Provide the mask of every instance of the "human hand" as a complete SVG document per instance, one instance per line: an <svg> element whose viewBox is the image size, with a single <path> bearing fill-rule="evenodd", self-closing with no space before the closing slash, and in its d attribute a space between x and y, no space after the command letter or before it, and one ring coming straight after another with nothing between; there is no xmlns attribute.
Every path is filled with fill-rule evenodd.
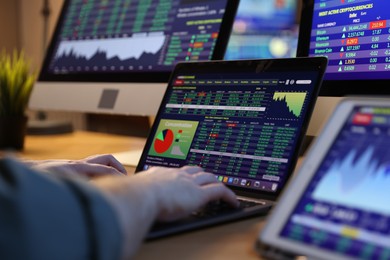
<svg viewBox="0 0 390 260"><path fill-rule="evenodd" d="M28 165L37 170L52 173L59 173L68 175L72 175L90 177L95 177L107 175L115 175L119 176L127 175L126 171L122 164L111 155L109 154L104 154L100 155L96 155L90 156L80 160L39 160L23 161Z"/></svg>
<svg viewBox="0 0 390 260"><path fill-rule="evenodd" d="M186 166L179 169L159 167L154 167L143 173L139 174L139 181L143 183L142 185L153 186L148 188L149 192L154 192L156 196L158 212L157 219L161 221L171 221L179 219L188 215L211 201L219 200L223 200L235 207L239 206L235 194L222 183L216 179L214 174L204 172L202 168L193 166Z"/></svg>
<svg viewBox="0 0 390 260"><path fill-rule="evenodd" d="M174 168L154 167L148 170L127 178L115 178L105 177L92 180L92 182L106 194L108 200L112 205L117 214L119 222L124 233L124 250L123 255L125 260L133 256L154 221L158 220L163 221L171 221L179 219L188 215L194 211L207 204L208 202L221 199L229 203L234 207L238 207L238 202L235 194L222 183L217 180L213 174L204 172L200 167L191 167L188 166L180 168Z"/></svg>

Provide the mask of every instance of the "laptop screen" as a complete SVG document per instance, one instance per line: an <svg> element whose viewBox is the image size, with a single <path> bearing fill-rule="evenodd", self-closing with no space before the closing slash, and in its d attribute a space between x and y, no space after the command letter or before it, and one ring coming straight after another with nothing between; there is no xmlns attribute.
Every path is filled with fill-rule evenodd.
<svg viewBox="0 0 390 260"><path fill-rule="evenodd" d="M281 236L291 240L330 250L334 252L364 259L390 259L390 212L389 208L390 188L390 169L389 164L390 153L389 149L390 143L389 135L390 127L390 107L366 106L355 107L314 175L281 231Z"/></svg>
<svg viewBox="0 0 390 260"><path fill-rule="evenodd" d="M222 182L233 187L275 193L279 191L292 171L298 152L298 147L303 129L303 124L308 117L315 100L321 75L318 67L305 65L305 70L290 61L258 62L206 62L198 65L182 63L173 73L169 85L139 164L137 170L144 170L154 166L179 167L186 165L197 165L214 174Z"/></svg>

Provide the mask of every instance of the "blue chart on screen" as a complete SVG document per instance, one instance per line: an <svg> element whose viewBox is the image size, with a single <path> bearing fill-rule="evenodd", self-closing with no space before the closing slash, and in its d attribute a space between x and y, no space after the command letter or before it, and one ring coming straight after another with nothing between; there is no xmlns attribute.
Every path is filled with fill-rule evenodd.
<svg viewBox="0 0 390 260"><path fill-rule="evenodd" d="M179 61L210 60L214 52L220 32L227 2L226 0L204 1L183 1L179 0L165 1L156 0L144 1L139 0L97 1L91 1L71 0L66 6L61 26L57 32L49 69L53 73L92 72L102 71L109 72L142 71L171 71L174 65Z"/></svg>
<svg viewBox="0 0 390 260"><path fill-rule="evenodd" d="M151 62L154 59L156 64L158 60L158 54L161 50L164 44L166 36L162 34L157 34L155 35L149 35L141 37L133 37L113 39L107 39L98 41L94 40L72 41L62 41L59 46L56 56L56 63L61 64L64 66L70 66L73 64L77 64L80 66L86 66L96 64L110 66L118 66L128 64L143 64L147 61ZM129 46L133 46L130 49Z"/></svg>
<svg viewBox="0 0 390 260"><path fill-rule="evenodd" d="M341 205L377 212L390 214L390 209L388 206L388 200L390 197L390 165L380 165L378 160L376 160L375 151L373 147L369 147L361 154L357 154L357 150L351 150L345 158L334 162L321 180L313 193L313 198L317 200L327 201Z"/></svg>
<svg viewBox="0 0 390 260"><path fill-rule="evenodd" d="M323 248L337 254L346 255L363 259L390 259L390 240L388 236L390 228L390 209L389 205L390 191L390 152L388 148L390 144L390 107L383 107L357 106L350 113L324 158L308 184L299 201L291 213L280 234L285 238L296 241L313 248Z"/></svg>

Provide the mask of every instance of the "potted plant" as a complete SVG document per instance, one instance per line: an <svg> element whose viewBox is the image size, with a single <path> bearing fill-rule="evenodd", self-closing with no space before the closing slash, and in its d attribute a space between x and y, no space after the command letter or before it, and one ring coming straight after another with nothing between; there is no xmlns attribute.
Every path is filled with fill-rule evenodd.
<svg viewBox="0 0 390 260"><path fill-rule="evenodd" d="M26 114L26 111L32 88L35 81L35 73L32 73L30 69L30 63L27 61L23 52L14 51L12 55L7 54L4 50L0 55L0 149L12 149L21 150L24 146L24 139L28 118Z"/></svg>

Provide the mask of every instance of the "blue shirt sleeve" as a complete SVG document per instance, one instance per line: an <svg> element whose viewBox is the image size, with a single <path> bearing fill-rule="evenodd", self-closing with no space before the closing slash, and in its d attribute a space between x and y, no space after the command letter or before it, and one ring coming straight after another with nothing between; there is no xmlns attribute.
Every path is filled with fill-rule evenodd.
<svg viewBox="0 0 390 260"><path fill-rule="evenodd" d="M102 194L86 181L73 178L46 175L35 172L22 164L12 159L0 159L0 259L103 259L119 259L121 255L122 236L117 218L113 210Z"/></svg>

